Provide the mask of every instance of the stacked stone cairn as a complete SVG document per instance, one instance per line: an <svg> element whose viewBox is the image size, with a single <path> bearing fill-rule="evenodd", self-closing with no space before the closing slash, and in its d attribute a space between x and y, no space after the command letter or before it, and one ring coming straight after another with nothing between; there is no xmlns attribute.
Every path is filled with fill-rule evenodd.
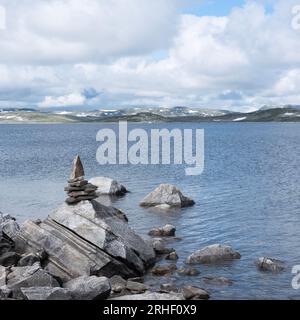
<svg viewBox="0 0 300 320"><path fill-rule="evenodd" d="M68 181L68 186L64 190L68 193L68 197L65 202L70 205L76 204L82 201L91 200L97 198L96 192L97 188L95 185L88 183L88 181L84 179L84 175L85 175L83 166L79 155L77 155L74 160L72 166L72 170L70 178Z"/></svg>

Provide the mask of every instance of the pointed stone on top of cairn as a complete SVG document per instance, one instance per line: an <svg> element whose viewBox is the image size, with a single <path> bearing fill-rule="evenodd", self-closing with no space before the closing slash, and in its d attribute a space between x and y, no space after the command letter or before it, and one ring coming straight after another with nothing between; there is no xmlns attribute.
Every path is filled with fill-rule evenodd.
<svg viewBox="0 0 300 320"><path fill-rule="evenodd" d="M73 161L71 174L68 182L68 186L64 190L68 193L68 197L65 202L70 205L72 204L76 204L82 201L91 200L98 198L96 194L97 186L90 183L84 179L84 175L85 175L83 166L79 155L77 155Z"/></svg>
<svg viewBox="0 0 300 320"><path fill-rule="evenodd" d="M73 161L72 165L72 169L70 177L70 180L74 180L81 177L84 177L85 173L84 174L84 169L79 155L77 155Z"/></svg>

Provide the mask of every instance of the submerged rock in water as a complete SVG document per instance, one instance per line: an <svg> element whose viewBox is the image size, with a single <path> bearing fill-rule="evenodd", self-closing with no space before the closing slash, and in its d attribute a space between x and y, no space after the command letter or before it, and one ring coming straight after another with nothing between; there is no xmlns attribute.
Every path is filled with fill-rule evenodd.
<svg viewBox="0 0 300 320"><path fill-rule="evenodd" d="M158 276L168 276L172 275L175 271L177 269L176 264L167 264L165 265L158 265L154 267L151 271L153 275Z"/></svg>
<svg viewBox="0 0 300 320"><path fill-rule="evenodd" d="M208 284L216 285L221 286L229 286L233 285L234 282L231 280L224 277L216 277L208 276L203 278L203 282L207 283Z"/></svg>
<svg viewBox="0 0 300 320"><path fill-rule="evenodd" d="M72 206L65 204L53 212L46 220L41 223L37 224L31 221L27 221L22 225L16 241L17 250L21 252L34 252L43 249L47 252L48 256L43 263L49 272L65 281L84 275L88 276L92 275L112 277L114 275L120 275L126 278L138 276L144 274L147 268L153 265L155 261L155 253L150 243L146 242L131 229L118 210L114 208L104 206L94 200L90 201L81 202L76 205Z"/></svg>
<svg viewBox="0 0 300 320"><path fill-rule="evenodd" d="M231 247L226 245L215 244L203 248L203 249L197 251L191 255L186 259L186 263L191 264L207 264L220 262L237 259L241 258L240 252L239 254L236 250L235 252Z"/></svg>
<svg viewBox="0 0 300 320"><path fill-rule="evenodd" d="M149 194L141 201L140 205L144 207L155 207L155 206L167 204L171 207L186 207L194 205L195 203L193 200L183 195L182 193L176 186L168 184L162 184L158 187L155 190Z"/></svg>
<svg viewBox="0 0 300 320"><path fill-rule="evenodd" d="M69 292L74 300L97 300L106 299L110 294L111 290L111 286L108 278L104 277L88 276L83 276L73 279L68 282L64 284L64 288L68 289Z"/></svg>
<svg viewBox="0 0 300 320"><path fill-rule="evenodd" d="M97 186L97 191L96 193L98 196L103 195L113 195L120 196L125 194L128 192L126 188L115 180L112 179L107 177L95 177L91 179L90 178L89 182L94 185Z"/></svg>
<svg viewBox="0 0 300 320"><path fill-rule="evenodd" d="M165 242L164 243L163 239L155 238L157 239L153 239L152 244L154 250L156 254L160 255L164 254L168 254L175 251L174 250L173 248L167 248Z"/></svg>
<svg viewBox="0 0 300 320"><path fill-rule="evenodd" d="M175 236L176 228L175 226L168 224L161 228L157 228L150 230L148 234L151 236L158 237L173 237Z"/></svg>
<svg viewBox="0 0 300 320"><path fill-rule="evenodd" d="M132 292L133 293L143 293L148 290L148 287L142 283L131 281L127 281L126 285L126 289Z"/></svg>
<svg viewBox="0 0 300 320"><path fill-rule="evenodd" d="M161 284L160 287L160 292L164 293L168 293L172 292L176 293L180 291L179 290L175 283L167 283L165 284Z"/></svg>
<svg viewBox="0 0 300 320"><path fill-rule="evenodd" d="M257 260L256 264L259 270L264 271L279 272L284 270L285 266L283 261L278 260L271 258L262 257Z"/></svg>
<svg viewBox="0 0 300 320"><path fill-rule="evenodd" d="M178 274L184 276L196 276L200 274L200 273L197 269L193 268L187 268L181 267L183 268L178 269Z"/></svg>
<svg viewBox="0 0 300 320"><path fill-rule="evenodd" d="M178 260L179 258L176 252L177 251L174 251L170 253L166 256L166 260Z"/></svg>

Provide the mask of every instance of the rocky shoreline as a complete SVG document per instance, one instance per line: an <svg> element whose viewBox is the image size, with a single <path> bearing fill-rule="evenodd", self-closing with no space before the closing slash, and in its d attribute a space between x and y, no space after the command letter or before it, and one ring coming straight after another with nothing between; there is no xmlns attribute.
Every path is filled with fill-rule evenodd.
<svg viewBox="0 0 300 320"><path fill-rule="evenodd" d="M194 266L202 264L215 264L221 262L241 259L241 254L228 245L214 244L196 251L186 258L184 267L177 269L178 256L175 250L165 244L176 240L176 227L170 224L150 230L148 236L152 239L145 239L140 236L129 226L126 214L116 208L101 204L96 197L102 194L125 194L126 188L113 180L103 177L91 179L95 184L84 179L84 168L78 155L73 162L72 173L65 190L68 194L67 202L53 211L45 220L25 221L20 227L13 217L0 213L0 300L95 300L100 299L123 300L180 300L209 299L210 295L207 290L192 285L191 277L197 277L200 273ZM173 207L193 206L193 200L183 195L177 187L169 185L161 185L142 200L141 206L153 207L159 210L168 210ZM155 277L168 277L175 273L186 278L186 283L180 288L173 283L164 283L154 293L144 281L144 275L151 274ZM284 268L284 262L269 258L258 258L257 263L258 270L272 272L281 272ZM205 276L204 283L229 286L234 284L232 280L220 277Z"/></svg>

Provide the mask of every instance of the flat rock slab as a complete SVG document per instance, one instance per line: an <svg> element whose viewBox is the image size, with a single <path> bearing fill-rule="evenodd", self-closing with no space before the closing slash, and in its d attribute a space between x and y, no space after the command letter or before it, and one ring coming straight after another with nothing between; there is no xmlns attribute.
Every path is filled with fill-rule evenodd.
<svg viewBox="0 0 300 320"><path fill-rule="evenodd" d="M110 300L167 300L171 301L176 300L184 300L184 298L182 294L178 293L158 293L154 292L152 293L148 293L131 295L127 295L109 299Z"/></svg>
<svg viewBox="0 0 300 320"><path fill-rule="evenodd" d="M49 300L72 300L72 297L68 289L61 288L57 287L53 288L54 287L33 287L29 288L21 288L21 292L25 300L44 300L42 301Z"/></svg>

